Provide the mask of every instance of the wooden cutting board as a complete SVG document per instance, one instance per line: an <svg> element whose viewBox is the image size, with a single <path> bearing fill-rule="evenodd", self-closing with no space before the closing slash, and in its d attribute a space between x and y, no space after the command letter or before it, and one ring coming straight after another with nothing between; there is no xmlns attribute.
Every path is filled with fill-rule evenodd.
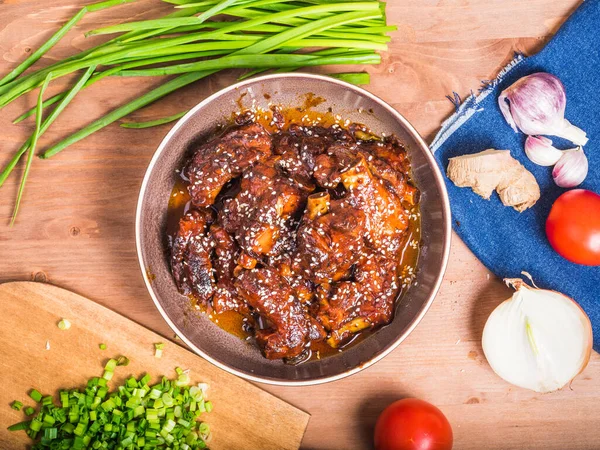
<svg viewBox="0 0 600 450"><path fill-rule="evenodd" d="M224 449L228 450L245 449L298 449L310 416L251 384L221 370L189 351L118 314L76 294L48 284L29 282L13 282L0 285L0 378L2 385L0 392L0 450L24 449L30 441L23 431L9 432L5 427L25 419L25 413L12 410L9 405L17 399L26 405L36 406L27 395L33 387L43 394L56 394L59 388L83 387L89 378L101 375L108 358L123 355L131 359L129 366L117 368L112 385L116 385L129 375L140 376L147 371L156 382L161 375L175 378L175 366L190 370L192 383L207 382L210 386L207 395L214 405L213 412L201 416L211 427L213 438L209 446L213 450ZM154 357L154 344L158 342L166 342L161 360ZM70 330L60 330L57 324L64 317L72 323ZM107 350L99 350L99 343L106 343Z"/></svg>

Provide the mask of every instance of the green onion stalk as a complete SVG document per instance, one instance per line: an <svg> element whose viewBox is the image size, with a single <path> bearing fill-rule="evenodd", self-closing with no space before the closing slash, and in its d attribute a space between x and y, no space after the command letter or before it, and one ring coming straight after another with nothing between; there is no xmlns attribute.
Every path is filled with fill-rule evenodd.
<svg viewBox="0 0 600 450"><path fill-rule="evenodd" d="M390 38L387 34L396 29L386 24L384 3L374 0L162 0L175 6L175 11L161 18L117 24L89 31L86 35L115 35L107 41L38 70L28 70L89 13L131 2L136 0L109 0L85 6L59 29L46 43L0 80L0 109L39 87L38 101L35 106L15 119L15 124L35 115L36 121L32 136L19 148L0 174L0 188L26 154L26 162L11 223L15 221L38 141L60 114L81 91L109 76L168 77L162 85L117 108L43 151L41 158L49 158L93 133L186 86L225 69L248 69L241 79L271 70L275 72L293 71L306 67L339 65L378 64L381 60L378 51L385 51ZM55 80L79 72L83 73L72 88L44 99L46 88ZM185 111L174 115L145 122L125 122L122 127L139 129L162 125L176 120L185 115ZM365 72L331 74L336 78L357 84L367 84L370 76ZM42 112L50 110L50 114L42 121Z"/></svg>

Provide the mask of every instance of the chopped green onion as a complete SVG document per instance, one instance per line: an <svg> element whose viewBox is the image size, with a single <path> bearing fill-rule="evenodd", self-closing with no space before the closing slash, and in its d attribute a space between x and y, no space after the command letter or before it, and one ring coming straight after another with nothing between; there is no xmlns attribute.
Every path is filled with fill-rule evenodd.
<svg viewBox="0 0 600 450"><path fill-rule="evenodd" d="M66 330L70 329L71 325L70 321L66 319L63 319L58 322L58 328L62 330Z"/></svg>
<svg viewBox="0 0 600 450"><path fill-rule="evenodd" d="M102 402L99 398L107 395L104 379L95 377L88 380L87 387L82 391L76 389L60 391L61 406L53 405L51 396L43 397L40 411L30 421L20 422L7 428L11 431L25 430L32 439L41 438L32 448L37 449L81 449L86 448L99 449L120 448L125 449L146 448L150 449L167 448L192 450L206 447L210 433L208 424L198 421L199 410L191 392L201 391L198 386L191 387L176 384L187 372L177 368L178 379L173 380L164 379L156 385L149 387L150 378L148 374L138 379L130 377ZM110 359L105 366L105 372L113 370L118 366L118 359ZM204 405L203 412L212 409L208 402L201 401ZM26 408L26 414L35 414L34 408Z"/></svg>
<svg viewBox="0 0 600 450"><path fill-rule="evenodd" d="M11 404L11 408L15 410L20 411L23 405L23 403L19 401L16 400Z"/></svg>
<svg viewBox="0 0 600 450"><path fill-rule="evenodd" d="M24 411L27 416L31 415L35 413L35 409L32 407L26 407Z"/></svg>
<svg viewBox="0 0 600 450"><path fill-rule="evenodd" d="M60 397L61 403L63 408L67 408L69 405L69 397L68 392L62 391L60 393Z"/></svg>
<svg viewBox="0 0 600 450"><path fill-rule="evenodd" d="M107 344L101 343L99 345L100 350L106 350L107 346L105 345Z"/></svg>
<svg viewBox="0 0 600 450"><path fill-rule="evenodd" d="M30 397L35 401L39 403L42 399L42 394L38 391L36 389L32 389L32 390L29 394Z"/></svg>
<svg viewBox="0 0 600 450"><path fill-rule="evenodd" d="M57 428L47 428L45 429L44 430L44 439L50 441L56 439L57 435Z"/></svg>
<svg viewBox="0 0 600 450"><path fill-rule="evenodd" d="M105 371L109 371L113 372L114 370L117 366L117 360L113 359L109 359L109 360L104 367Z"/></svg>
<svg viewBox="0 0 600 450"><path fill-rule="evenodd" d="M128 358L124 356L120 356L117 361L117 366L125 366L129 365L130 361L129 358Z"/></svg>
<svg viewBox="0 0 600 450"><path fill-rule="evenodd" d="M179 387L189 385L190 381L189 373L188 371L184 371L179 368L176 368L176 372L178 373L178 377L176 381L175 380L175 385Z"/></svg>
<svg viewBox="0 0 600 450"><path fill-rule="evenodd" d="M8 427L7 429L10 431L16 431L25 430L29 429L31 421L22 421L24 422L17 423Z"/></svg>

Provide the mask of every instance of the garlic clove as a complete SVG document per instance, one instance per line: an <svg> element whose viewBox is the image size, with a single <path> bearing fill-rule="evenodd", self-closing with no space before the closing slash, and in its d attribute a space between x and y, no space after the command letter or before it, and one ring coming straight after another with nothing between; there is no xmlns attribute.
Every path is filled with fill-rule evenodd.
<svg viewBox="0 0 600 450"><path fill-rule="evenodd" d="M563 151L560 159L554 168L552 174L554 181L559 187L570 188L580 185L586 178L588 171L588 160L581 146L577 148Z"/></svg>
<svg viewBox="0 0 600 450"><path fill-rule="evenodd" d="M552 144L551 140L543 136L528 136L525 142L525 146L524 146L527 157L536 164L542 166L553 166L559 161L563 153L562 151L555 148Z"/></svg>
<svg viewBox="0 0 600 450"><path fill-rule="evenodd" d="M563 117L566 106L566 92L563 84L557 77L549 73L539 72L521 78L502 92L498 99L499 107L505 119L515 132L519 130L528 135L553 135L567 139L578 145L585 145L588 140L584 131L573 125Z"/></svg>
<svg viewBox="0 0 600 450"><path fill-rule="evenodd" d="M591 323L587 315L575 301L564 295L554 291L532 288L520 279L504 280L517 290L512 297L501 304L491 313L484 328L482 342L484 353L494 372L511 384L539 392L549 392L562 388L585 369L589 361L593 342Z"/></svg>

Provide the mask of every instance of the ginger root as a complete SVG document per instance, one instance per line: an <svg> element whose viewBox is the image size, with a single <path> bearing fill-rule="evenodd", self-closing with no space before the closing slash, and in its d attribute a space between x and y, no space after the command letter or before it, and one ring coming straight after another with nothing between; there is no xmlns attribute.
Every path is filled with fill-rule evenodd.
<svg viewBox="0 0 600 450"><path fill-rule="evenodd" d="M450 159L447 171L448 178L459 187L471 187L475 193L486 199L490 198L495 189L505 206L511 206L520 213L533 206L540 197L540 190L536 180L532 173L511 156L509 150L499 150L489 149L479 153L464 155Z"/></svg>

